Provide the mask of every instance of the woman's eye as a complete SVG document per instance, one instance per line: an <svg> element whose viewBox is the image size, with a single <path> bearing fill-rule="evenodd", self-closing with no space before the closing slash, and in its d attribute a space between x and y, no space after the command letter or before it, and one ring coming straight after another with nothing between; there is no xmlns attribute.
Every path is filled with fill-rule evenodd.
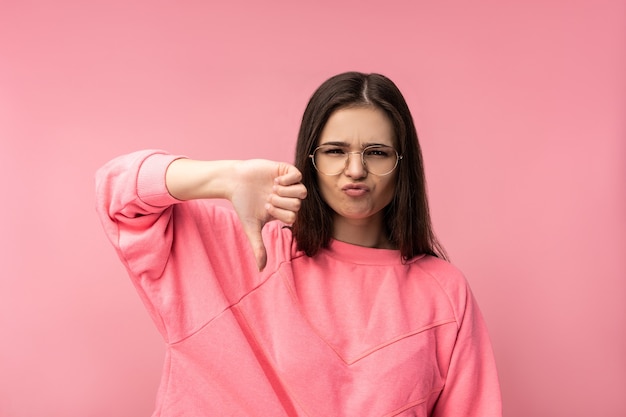
<svg viewBox="0 0 626 417"><path fill-rule="evenodd" d="M323 150L323 153L329 155L344 155L345 153L345 151L343 149L339 148L327 148Z"/></svg>
<svg viewBox="0 0 626 417"><path fill-rule="evenodd" d="M367 156L385 158L383 157L387 157L391 154L390 153L389 151L383 148L373 148L371 149L366 149L365 151L365 155Z"/></svg>

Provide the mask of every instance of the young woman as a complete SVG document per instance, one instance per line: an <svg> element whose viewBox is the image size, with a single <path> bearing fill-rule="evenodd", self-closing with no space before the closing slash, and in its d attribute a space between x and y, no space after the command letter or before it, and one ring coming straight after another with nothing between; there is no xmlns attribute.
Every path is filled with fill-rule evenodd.
<svg viewBox="0 0 626 417"><path fill-rule="evenodd" d="M109 161L97 174L98 210L105 229L168 346L155 416L377 416L403 416L488 417L501 415L499 386L487 330L464 276L447 261L431 230L420 149L411 114L399 90L388 78L377 74L344 73L327 80L313 95L305 111L297 143L295 165L264 160L232 161L205 161L189 159L159 151L141 151ZM229 199L234 211L212 203L214 198Z"/></svg>

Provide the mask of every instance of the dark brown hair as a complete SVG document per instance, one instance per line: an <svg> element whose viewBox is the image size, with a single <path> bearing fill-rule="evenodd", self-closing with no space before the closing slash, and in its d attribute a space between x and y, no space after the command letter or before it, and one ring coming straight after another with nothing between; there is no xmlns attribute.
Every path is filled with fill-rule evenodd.
<svg viewBox="0 0 626 417"><path fill-rule="evenodd" d="M298 249L313 257L322 247L327 247L332 236L333 212L321 197L317 180L317 173L309 157L317 145L322 131L331 114L340 108L355 107L373 107L383 110L394 126L397 151L403 157L398 166L398 174L395 194L390 204L384 208L384 221L389 240L399 249L404 260L408 260L418 255L425 254L446 258L445 252L437 240L432 230L429 212L421 151L412 116L404 98L395 84L384 75L347 72L332 77L323 83L313 94L305 110L300 128L296 147L295 164L303 176L302 182L308 190L307 198L303 202L293 226L293 232Z"/></svg>

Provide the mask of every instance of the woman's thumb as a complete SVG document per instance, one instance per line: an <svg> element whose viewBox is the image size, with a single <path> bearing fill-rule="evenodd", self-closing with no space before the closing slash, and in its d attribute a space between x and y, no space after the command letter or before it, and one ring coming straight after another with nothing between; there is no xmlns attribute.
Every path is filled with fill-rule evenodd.
<svg viewBox="0 0 626 417"><path fill-rule="evenodd" d="M266 265L267 261L267 256L266 249L262 240L261 225L257 224L244 224L244 230L250 242L259 271L262 271Z"/></svg>

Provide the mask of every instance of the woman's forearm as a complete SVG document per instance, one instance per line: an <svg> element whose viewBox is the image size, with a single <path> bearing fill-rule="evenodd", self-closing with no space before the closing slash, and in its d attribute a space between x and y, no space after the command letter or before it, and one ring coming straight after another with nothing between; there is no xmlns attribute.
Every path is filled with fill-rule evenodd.
<svg viewBox="0 0 626 417"><path fill-rule="evenodd" d="M205 161L181 158L176 160L171 163L166 172L166 185L169 192L172 196L180 200L185 200L209 198L217 198L230 199L232 189L234 174L234 167L237 162L233 160Z"/></svg>

